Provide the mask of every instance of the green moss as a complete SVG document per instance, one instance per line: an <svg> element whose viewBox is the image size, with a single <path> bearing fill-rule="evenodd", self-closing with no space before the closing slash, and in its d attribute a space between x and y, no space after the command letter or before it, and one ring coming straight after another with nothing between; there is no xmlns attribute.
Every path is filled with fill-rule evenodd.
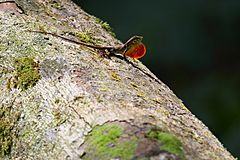
<svg viewBox="0 0 240 160"><path fill-rule="evenodd" d="M98 18L96 18L96 22L101 25L103 29L104 29L110 34L114 37L116 37L116 36L109 24L106 22L105 22Z"/></svg>
<svg viewBox="0 0 240 160"><path fill-rule="evenodd" d="M75 34L73 35L79 38L79 40L80 40L87 43L97 44L98 42L98 40L93 38L90 33L76 32L72 33Z"/></svg>
<svg viewBox="0 0 240 160"><path fill-rule="evenodd" d="M120 127L114 124L104 124L106 125L95 127L93 130L90 136L87 138L85 143L88 144L87 148L85 149L86 153L82 158L85 159L90 159L94 158L99 159L111 159L118 158L126 160L133 158L134 152L137 146L136 144L136 140L120 141L120 137L123 133L123 129Z"/></svg>
<svg viewBox="0 0 240 160"><path fill-rule="evenodd" d="M160 144L160 150L163 150L171 153L176 155L182 159L183 160L185 159L181 141L175 136L169 133L162 132L154 130L150 130L147 134L148 139L149 138L158 140Z"/></svg>
<svg viewBox="0 0 240 160"><path fill-rule="evenodd" d="M9 154L10 154L12 145L13 145L13 141L17 134L16 133L16 129L14 129L14 127L20 116L20 113L12 110L11 106L8 106L0 105L0 145L0 157L3 157Z"/></svg>
<svg viewBox="0 0 240 160"><path fill-rule="evenodd" d="M34 61L34 59L30 57L22 57L17 59L16 59L14 63L15 67L16 75L16 82L15 87L19 88L23 90L25 90L29 88L29 87L33 87L37 82L40 78L39 70L38 72L39 67L38 63Z"/></svg>

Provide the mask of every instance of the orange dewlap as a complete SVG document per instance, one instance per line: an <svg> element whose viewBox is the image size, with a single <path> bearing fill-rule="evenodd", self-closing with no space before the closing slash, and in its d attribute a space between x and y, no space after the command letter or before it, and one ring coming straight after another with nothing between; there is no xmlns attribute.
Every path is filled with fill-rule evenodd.
<svg viewBox="0 0 240 160"><path fill-rule="evenodd" d="M138 43L140 44L134 45L129 49L125 52L125 56L126 56L133 58L137 58L135 59L141 58L145 55L146 51L146 48L144 44L142 43Z"/></svg>

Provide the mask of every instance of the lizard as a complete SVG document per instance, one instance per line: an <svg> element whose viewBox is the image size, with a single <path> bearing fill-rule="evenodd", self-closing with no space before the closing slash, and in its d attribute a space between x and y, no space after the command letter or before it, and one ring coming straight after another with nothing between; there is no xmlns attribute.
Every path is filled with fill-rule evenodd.
<svg viewBox="0 0 240 160"><path fill-rule="evenodd" d="M136 68L145 74L149 77L157 82L157 83L162 84L159 80L149 73L148 73L139 67L135 65L130 61L127 60L127 57L129 57L137 59L142 58L146 53L146 48L144 44L142 42L143 37L141 36L133 36L127 40L124 44L115 46L105 46L95 45L83 42L84 41L76 41L65 37L57 34L43 31L29 30L26 31L32 32L39 33L47 35L51 35L55 37L60 38L67 41L77 44L85 46L91 48L101 50L106 50L111 54L119 54L123 55L123 56L127 62L129 62L132 66Z"/></svg>
<svg viewBox="0 0 240 160"><path fill-rule="evenodd" d="M127 40L124 44L115 46L105 46L95 45L83 42L84 41L76 41L57 34L48 32L32 30L28 30L26 31L32 32L39 33L47 35L52 35L52 36L60 38L73 43L85 46L91 48L101 50L107 50L110 54L114 53L115 54L122 54L126 60L126 57L129 57L138 59L143 57L146 53L146 48L144 44L142 42L143 37L141 36L134 36Z"/></svg>

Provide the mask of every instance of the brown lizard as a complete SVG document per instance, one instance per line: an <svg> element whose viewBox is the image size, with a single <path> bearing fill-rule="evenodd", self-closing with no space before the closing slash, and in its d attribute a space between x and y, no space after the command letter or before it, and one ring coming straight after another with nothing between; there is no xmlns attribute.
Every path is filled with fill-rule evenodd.
<svg viewBox="0 0 240 160"><path fill-rule="evenodd" d="M76 41L71 39L65 38L67 37L62 36L52 33L42 31L38 31L28 30L30 32L34 32L43 34L48 35L52 35L52 36L60 38L70 42L74 43L88 47L101 50L106 50L110 53L114 53L121 54L125 57L124 58L128 57L135 58L140 58L144 56L146 52L146 48L142 42L143 37L139 36L134 36L130 38L127 42L122 45L114 46L105 46L95 45L83 42L84 41Z"/></svg>
<svg viewBox="0 0 240 160"><path fill-rule="evenodd" d="M127 61L134 67L138 69L142 72L148 76L152 79L154 79L157 83L161 84L161 82L159 80L149 73L148 73L139 67L135 65L130 61L127 60L126 57L137 58L137 59L142 57L144 56L146 52L146 48L144 44L142 42L143 37L141 36L134 36L132 37L123 44L122 45L114 46L105 46L95 45L83 42L84 41L76 41L71 39L65 38L67 37L61 36L53 33L41 31L26 30L30 32L42 33L40 34L50 35L63 39L70 42L88 47L101 50L107 50L111 55L111 53L116 54L122 54Z"/></svg>

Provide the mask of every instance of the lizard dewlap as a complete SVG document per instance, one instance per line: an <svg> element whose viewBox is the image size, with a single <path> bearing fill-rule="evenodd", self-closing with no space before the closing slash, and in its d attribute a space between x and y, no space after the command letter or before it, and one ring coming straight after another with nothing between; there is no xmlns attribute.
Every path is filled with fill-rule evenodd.
<svg viewBox="0 0 240 160"><path fill-rule="evenodd" d="M125 56L126 56L133 58L137 58L135 59L141 58L145 55L146 51L146 48L144 44L143 43L139 43L139 44L134 45L125 52Z"/></svg>

